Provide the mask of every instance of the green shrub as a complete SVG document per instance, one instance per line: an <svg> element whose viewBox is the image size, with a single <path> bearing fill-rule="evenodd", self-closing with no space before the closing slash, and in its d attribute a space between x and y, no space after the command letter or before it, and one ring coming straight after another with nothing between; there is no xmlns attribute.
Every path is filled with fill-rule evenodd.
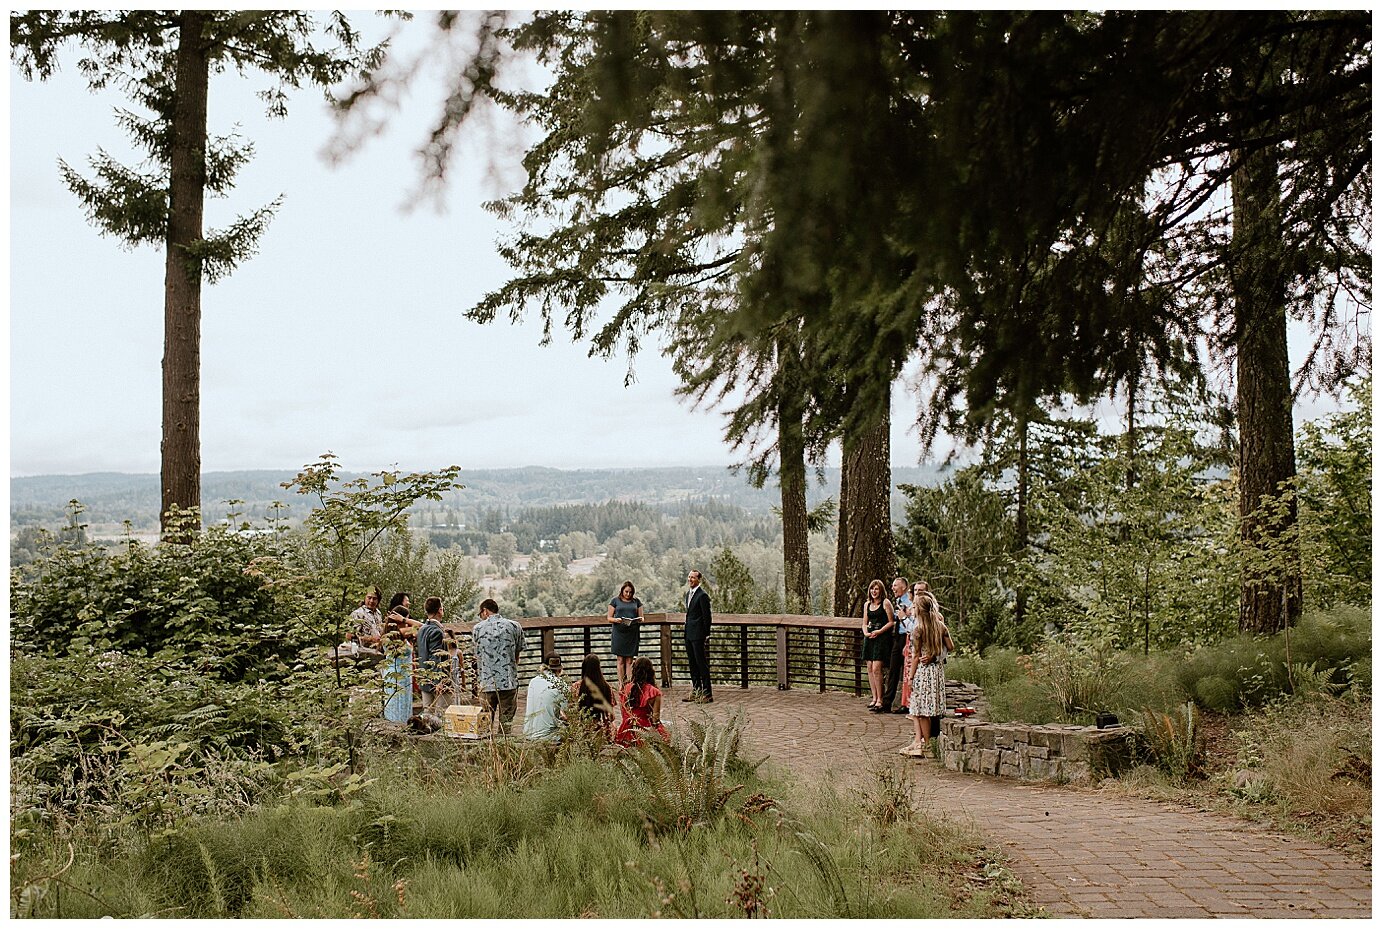
<svg viewBox="0 0 1382 929"><path fill-rule="evenodd" d="M1238 688L1235 682L1222 675L1213 675L1194 681L1193 696L1200 706L1223 713L1233 712L1239 709Z"/></svg>
<svg viewBox="0 0 1382 929"><path fill-rule="evenodd" d="M1021 654L1017 649L992 646L984 650L982 657L975 655L952 656L947 662L946 675L948 679L976 684L987 691L1007 681L1023 676L1026 670L1020 662Z"/></svg>
<svg viewBox="0 0 1382 929"><path fill-rule="evenodd" d="M230 682L284 673L307 638L282 620L272 588L248 569L254 561L274 551L279 541L242 535L221 526L209 529L194 545L163 544L150 546L134 542L115 550L97 547L57 548L11 578L12 640L16 653L60 656L108 651L177 660L196 653L208 657L201 672Z"/></svg>
<svg viewBox="0 0 1382 929"><path fill-rule="evenodd" d="M947 676L982 684L989 717L999 721L1092 723L1098 713L1110 712L1128 721L1147 708L1164 711L1179 705L1186 697L1171 671L1174 657L1114 651L1106 645L1091 645L1053 639L1043 644L1032 656L1021 656L1011 650L989 650L982 659L969 658L947 664ZM960 664L957 674L950 666Z"/></svg>
<svg viewBox="0 0 1382 929"><path fill-rule="evenodd" d="M932 918L992 916L990 892L976 892L962 879L980 855L978 835L915 810L885 826L861 821L858 807L828 792L800 798L781 783L755 781L753 803L741 813L658 835L640 825L647 793L606 758L543 769L526 780L495 788L478 775L425 783L421 777L377 778L356 795L357 803L318 808L295 801L235 818L208 817L142 843L135 855L107 855L93 844L75 844L69 876L80 875L82 895L53 876L67 860L68 846L51 835L21 837L11 869L17 915L302 918L566 918L733 917L751 913L792 918ZM366 761L372 770L408 772L408 757Z"/></svg>
<svg viewBox="0 0 1382 929"><path fill-rule="evenodd" d="M1065 720L1059 703L1048 689L1033 678L1024 676L1006 681L985 693L989 717L996 721L1015 721L1035 724Z"/></svg>
<svg viewBox="0 0 1382 929"><path fill-rule="evenodd" d="M1196 723L1195 703L1188 701L1179 713L1166 713L1148 709L1142 712L1139 730L1138 749L1142 757L1178 783L1182 783L1203 771L1204 749L1203 736Z"/></svg>
<svg viewBox="0 0 1382 929"><path fill-rule="evenodd" d="M1371 692L1371 618L1368 611L1346 605L1329 611L1307 614L1293 630L1268 637L1242 635L1197 650L1176 670L1179 683L1205 708L1223 712L1238 712L1245 708L1261 706L1292 693L1298 684L1288 670L1288 644L1290 665L1312 669L1312 673L1302 676L1302 684L1323 679L1363 693Z"/></svg>

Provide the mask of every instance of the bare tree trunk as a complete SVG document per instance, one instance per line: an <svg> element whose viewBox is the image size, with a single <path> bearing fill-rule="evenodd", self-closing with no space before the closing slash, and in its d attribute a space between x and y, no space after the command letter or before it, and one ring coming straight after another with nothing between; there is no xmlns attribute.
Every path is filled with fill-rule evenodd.
<svg viewBox="0 0 1382 929"><path fill-rule="evenodd" d="M890 419L886 411L877 425L858 440L846 443L843 452L840 504L840 526L835 567L834 612L836 616L860 616L867 585L874 578L883 580L886 589L896 568L889 505L891 483L890 456Z"/></svg>
<svg viewBox="0 0 1382 929"><path fill-rule="evenodd" d="M163 428L161 448L161 524L166 538L169 532L168 513L174 507L185 511L200 507L200 393L199 386L201 262L186 251L203 238L203 209L206 177L207 107L209 76L209 49L203 33L208 14L196 11L181 11L170 158L169 213L165 263L165 347L163 361ZM193 527L200 526L199 515Z"/></svg>
<svg viewBox="0 0 1382 929"><path fill-rule="evenodd" d="M1237 402L1239 422L1239 466L1241 537L1248 546L1259 544L1259 536L1289 537L1298 519L1294 498L1286 509L1285 518L1268 525L1256 515L1264 498L1281 493L1282 484L1296 475L1284 276L1288 259L1283 250L1278 154L1267 146L1241 155L1232 179L1233 211L1233 260L1231 273L1235 312ZM1298 620L1301 608L1301 577L1298 555L1291 549L1270 578L1243 576L1240 594L1240 630L1257 633L1276 633Z"/></svg>

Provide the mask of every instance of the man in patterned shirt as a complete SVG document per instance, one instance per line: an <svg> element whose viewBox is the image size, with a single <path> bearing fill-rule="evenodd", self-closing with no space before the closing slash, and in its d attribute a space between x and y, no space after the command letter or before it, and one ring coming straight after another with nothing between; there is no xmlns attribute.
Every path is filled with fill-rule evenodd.
<svg viewBox="0 0 1382 929"><path fill-rule="evenodd" d="M363 646L373 649L379 649L384 626L383 617L379 609L381 594L376 586L366 595L363 605L355 610L350 617L354 639Z"/></svg>
<svg viewBox="0 0 1382 929"><path fill-rule="evenodd" d="M491 709L495 711L495 720L500 733L506 733L516 714L516 695L518 684L518 657L524 647L524 633L519 623L500 616L497 601L486 598L479 607L480 621L473 627L472 634L478 665L479 688Z"/></svg>

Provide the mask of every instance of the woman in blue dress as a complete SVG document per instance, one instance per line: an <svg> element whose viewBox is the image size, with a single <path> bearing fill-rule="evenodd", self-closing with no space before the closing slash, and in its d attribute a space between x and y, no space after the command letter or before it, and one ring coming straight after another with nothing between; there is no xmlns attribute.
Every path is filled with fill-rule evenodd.
<svg viewBox="0 0 1382 929"><path fill-rule="evenodd" d="M405 632L412 622L409 617L409 597L407 593L399 593L394 595L385 625L387 631L382 644L387 655L384 672L384 691L386 699L384 713L386 720L405 724L411 716L413 707L412 680L412 649Z"/></svg>
<svg viewBox="0 0 1382 929"><path fill-rule="evenodd" d="M635 587L631 581L625 581L616 597L610 601L607 617L612 626L611 649L616 658L619 686L621 692L626 683L632 679L632 665L638 654L639 632L644 615L641 601L635 597Z"/></svg>

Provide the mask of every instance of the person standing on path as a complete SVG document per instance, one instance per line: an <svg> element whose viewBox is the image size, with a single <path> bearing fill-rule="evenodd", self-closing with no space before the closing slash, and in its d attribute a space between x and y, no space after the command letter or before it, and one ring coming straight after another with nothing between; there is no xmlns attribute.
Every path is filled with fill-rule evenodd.
<svg viewBox="0 0 1382 929"><path fill-rule="evenodd" d="M693 692L690 696L683 698L683 702L706 703L713 702L708 651L711 621L711 607L709 595L701 586L702 574L693 568L688 574L687 580L688 586L684 631Z"/></svg>
<svg viewBox="0 0 1382 929"><path fill-rule="evenodd" d="M631 677L631 667L638 654L640 629L644 616L641 601L635 597L635 588L632 581L625 581L616 597L610 601L607 616L611 625L611 649L616 658L618 681L620 692Z"/></svg>
<svg viewBox="0 0 1382 929"><path fill-rule="evenodd" d="M501 734L506 734L516 714L516 694L518 683L518 657L524 646L524 633L519 623L501 616L496 600L486 598L479 606L480 621L474 626L472 633L478 664L478 684L487 704L495 713L496 727Z"/></svg>
<svg viewBox="0 0 1382 929"><path fill-rule="evenodd" d="M916 667L909 709L915 736L913 743L901 749L899 753L922 758L929 754L934 720L945 712L945 661L954 644L942 620L939 609L933 596L927 594L914 604L916 624L912 634L912 646Z"/></svg>
<svg viewBox="0 0 1382 929"><path fill-rule="evenodd" d="M903 656L904 669L898 712L905 714L909 712L912 685L915 669L915 660L912 648L912 634L916 624L915 618L917 605L925 594L929 593L929 583L919 580L913 584L910 596L910 607L907 615L898 624L903 628L905 641Z"/></svg>
<svg viewBox="0 0 1382 929"><path fill-rule="evenodd" d="M902 577L896 577L892 583L892 589L894 596L894 628L890 641L891 645L887 668L887 683L882 700L883 711L900 714L906 713L905 703L900 702L897 708L893 710L893 704L905 675L905 659L904 655L910 619L911 599L908 593L908 581Z"/></svg>
<svg viewBox="0 0 1382 929"><path fill-rule="evenodd" d="M869 584L861 618L861 631L863 635L862 659L867 663L871 700L867 709L871 712L884 712L886 708L883 703L884 679L884 664L888 659L891 648L891 632L895 625L893 605L886 595L882 580L875 579Z"/></svg>

